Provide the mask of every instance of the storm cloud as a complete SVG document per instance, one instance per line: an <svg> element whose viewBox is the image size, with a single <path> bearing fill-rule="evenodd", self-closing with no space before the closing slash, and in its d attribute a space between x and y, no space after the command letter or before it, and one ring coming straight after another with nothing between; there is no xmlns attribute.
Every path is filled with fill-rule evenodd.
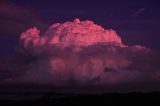
<svg viewBox="0 0 160 106"><path fill-rule="evenodd" d="M40 31L35 27L29 29L21 34L20 38L19 53L28 61L19 63L23 69L20 75L16 77L10 78L11 80L4 79L3 82L30 82L46 84L50 84L54 86L77 85L112 85L130 83L160 81L160 70L159 55L150 49L141 45L137 45L129 46L123 43L119 35L112 29L105 29L102 27L89 20L82 21L76 18L73 22L57 23L51 25L45 34L41 35Z"/></svg>

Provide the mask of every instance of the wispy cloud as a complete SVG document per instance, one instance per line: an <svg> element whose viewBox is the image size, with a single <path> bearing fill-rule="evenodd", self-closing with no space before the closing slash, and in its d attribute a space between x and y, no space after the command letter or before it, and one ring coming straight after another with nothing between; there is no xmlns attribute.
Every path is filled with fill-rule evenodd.
<svg viewBox="0 0 160 106"><path fill-rule="evenodd" d="M143 12L147 10L146 8L141 8L135 11L131 14L131 17L139 17Z"/></svg>

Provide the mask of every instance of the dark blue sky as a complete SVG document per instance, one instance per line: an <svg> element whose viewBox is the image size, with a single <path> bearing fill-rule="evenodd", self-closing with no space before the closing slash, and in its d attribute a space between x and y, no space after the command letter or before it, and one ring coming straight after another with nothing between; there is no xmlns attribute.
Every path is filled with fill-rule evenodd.
<svg viewBox="0 0 160 106"><path fill-rule="evenodd" d="M117 33L121 36L124 43L131 45L136 44L140 44L150 48L160 50L160 41L159 43L160 36L160 2L157 0L106 0L102 1L98 0L98 1L94 0L84 1L80 0L78 1L74 0L70 1L66 0L61 1L61 0L16 0L4 0L0 2L0 56L6 55L10 55L14 53L15 46L18 45L18 40L20 33L24 31L30 27L36 26L42 30L42 34L46 30L48 26L56 22L60 22L71 21L75 18L79 18L82 20L89 19L102 26L106 28L112 28L117 31Z"/></svg>

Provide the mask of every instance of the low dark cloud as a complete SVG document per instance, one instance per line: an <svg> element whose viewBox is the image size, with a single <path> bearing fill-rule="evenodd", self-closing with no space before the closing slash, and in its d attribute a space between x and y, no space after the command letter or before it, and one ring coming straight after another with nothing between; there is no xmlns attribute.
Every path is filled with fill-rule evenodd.
<svg viewBox="0 0 160 106"><path fill-rule="evenodd" d="M38 13L36 16L36 13L30 8L25 6L21 6L11 2L12 1L1 1L0 4L0 29L1 37L3 34L8 35L17 35L23 31L27 28L33 26L37 26L41 29L45 29L47 25L40 19L42 18L39 18Z"/></svg>

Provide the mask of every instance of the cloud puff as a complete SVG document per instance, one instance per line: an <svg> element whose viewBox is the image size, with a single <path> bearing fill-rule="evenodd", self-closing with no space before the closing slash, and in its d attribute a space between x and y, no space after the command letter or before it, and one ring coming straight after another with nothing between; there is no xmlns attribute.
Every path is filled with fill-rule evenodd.
<svg viewBox="0 0 160 106"><path fill-rule="evenodd" d="M140 45L128 46L124 44L121 39L114 30L109 29L105 29L91 21L88 20L84 21L80 21L79 19L75 19L73 22L57 23L51 25L44 35L40 35L40 31L36 27L32 28L21 34L20 41L20 48L21 54L31 60L31 61L26 64L24 61L21 65L26 67L21 75L12 81L23 82L31 82L47 84L51 84L54 86L77 85L107 85L116 84L135 83L151 81L160 81L159 65L157 56L149 49Z"/></svg>

